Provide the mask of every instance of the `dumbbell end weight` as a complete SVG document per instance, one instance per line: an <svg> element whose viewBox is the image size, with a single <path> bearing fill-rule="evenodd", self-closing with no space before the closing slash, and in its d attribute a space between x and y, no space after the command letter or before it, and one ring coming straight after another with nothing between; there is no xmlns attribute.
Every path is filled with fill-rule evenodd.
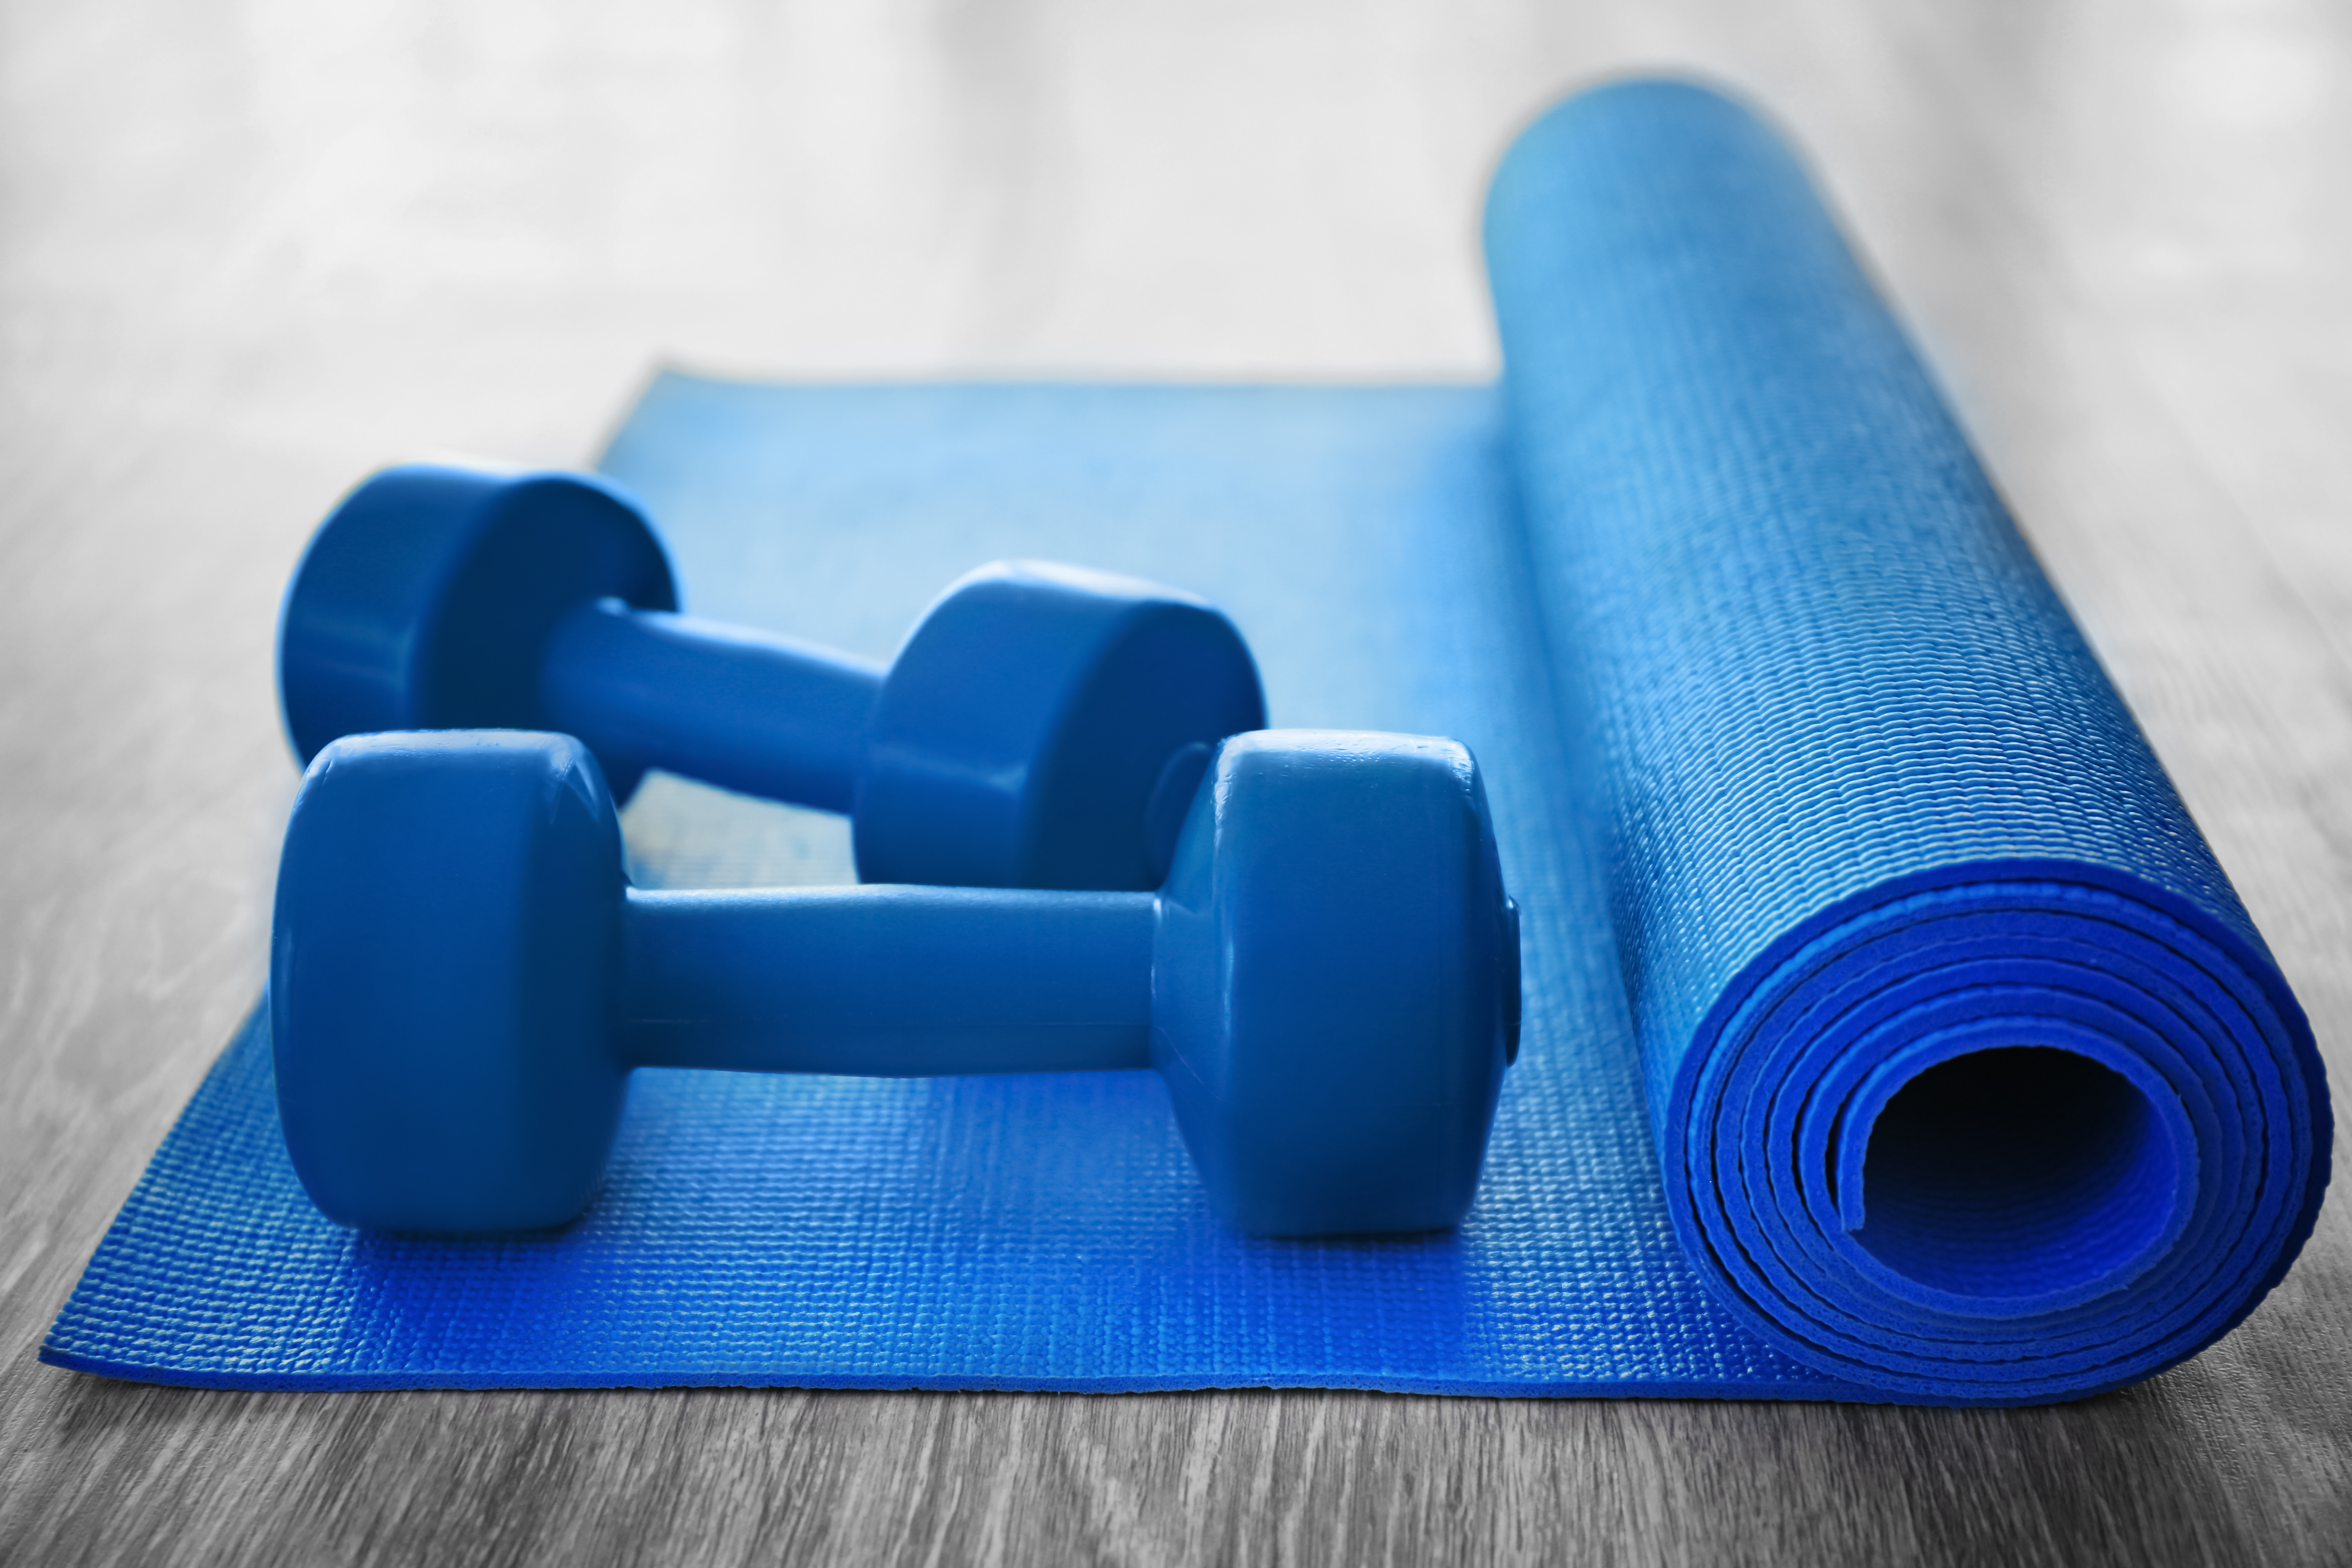
<svg viewBox="0 0 2352 1568"><path fill-rule="evenodd" d="M384 469L358 486L318 529L289 584L278 623L280 706L292 747L306 765L337 737L384 731L442 728L543 727L541 688L546 648L560 622L579 607L609 598L643 610L674 611L679 600L666 554L637 507L609 483L582 476L420 463ZM606 780L618 799L626 800L643 768L624 759L607 758Z"/></svg>
<svg viewBox="0 0 2352 1568"><path fill-rule="evenodd" d="M1234 737L1223 744L1194 798L1160 901L1160 931L1154 962L1153 1050L1195 1162L1222 1218L1238 1228L1265 1236L1413 1231L1458 1224L1471 1207L1504 1072L1517 1050L1520 973L1517 909L1505 892L1483 780L1469 750L1451 739L1368 732L1276 730Z"/></svg>
<svg viewBox="0 0 2352 1568"><path fill-rule="evenodd" d="M1053 563L1009 560L984 567L952 583L918 625L894 661L875 710L856 805L855 848L861 880L1051 889L1150 889L1163 881L1181 807L1210 748L1228 736L1262 728L1265 706L1255 662L1234 623L1204 599L1140 580ZM1172 795L1163 782L1191 766Z"/></svg>
<svg viewBox="0 0 2352 1568"><path fill-rule="evenodd" d="M546 1228L574 1218L593 1197L620 1116L627 1069L613 1046L611 1012L621 960L625 876L616 812L593 755L571 737L499 731L364 734L331 742L311 763L289 822L275 901L268 1001L281 1119L295 1169L320 1209L337 1222L373 1230L479 1233Z"/></svg>

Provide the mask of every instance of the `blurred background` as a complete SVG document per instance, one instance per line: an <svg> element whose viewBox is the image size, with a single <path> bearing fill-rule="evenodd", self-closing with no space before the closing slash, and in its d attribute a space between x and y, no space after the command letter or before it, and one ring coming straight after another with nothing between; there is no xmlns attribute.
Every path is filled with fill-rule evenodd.
<svg viewBox="0 0 2352 1568"><path fill-rule="evenodd" d="M10 864L0 932L0 1379L25 1445L89 1396L29 1355L105 1222L259 985L274 850L296 778L277 727L269 651L277 598L304 538L343 489L378 465L436 451L585 465L656 365L781 378L1486 379L1499 371L1476 235L1484 181L1515 129L1565 89L1629 69L1696 73L1750 93L1794 131L2298 985L2330 1050L2352 1014L2352 13L2333 0L1664 0L1653 4L1538 0L100 0L69 6L0 0L0 793ZM2298 1365L2352 1365L2345 1312L2320 1304L2352 1283L2341 1200L2269 1313L2303 1313L2290 1336L2231 1340L2197 1364L2224 1381L2267 1354L2282 1387ZM2252 1401L2200 1416L2221 1453L2263 1455L2249 1511L2303 1508L2347 1478L2346 1440L2296 1440Z"/></svg>

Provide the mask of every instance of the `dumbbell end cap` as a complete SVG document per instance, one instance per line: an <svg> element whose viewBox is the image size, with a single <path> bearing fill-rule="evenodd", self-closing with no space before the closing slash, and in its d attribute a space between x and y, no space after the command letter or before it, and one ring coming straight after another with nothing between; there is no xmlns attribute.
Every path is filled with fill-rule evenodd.
<svg viewBox="0 0 2352 1568"><path fill-rule="evenodd" d="M289 584L278 628L280 705L291 747L306 764L339 736L395 730L485 727L542 728L538 688L547 642L558 620L576 606L610 596L644 609L675 610L678 600L666 554L638 507L615 487L594 476L448 464L414 464L383 469L359 485L320 526ZM620 800L635 786L635 773L607 778Z"/></svg>
<svg viewBox="0 0 2352 1568"><path fill-rule="evenodd" d="M1166 866L1167 823L1153 821L1154 792L1179 755L1265 724L1265 701L1255 662L1234 623L1205 599L1139 580L1055 563L1007 560L979 569L952 585L917 626L891 667L868 732L868 764L858 790L855 832L859 875L868 881L1097 890L1143 890L1159 886Z"/></svg>
<svg viewBox="0 0 2352 1568"><path fill-rule="evenodd" d="M297 798L281 857L272 936L268 1001L281 1124L298 1176L329 1218L370 1230L478 1234L545 1228L574 1218L592 1197L618 1121L625 1074L608 1033L625 890L617 820L593 756L567 736L457 730L351 737L329 743L312 762Z"/></svg>
<svg viewBox="0 0 2352 1568"><path fill-rule="evenodd" d="M1235 1228L1267 1236L1407 1231L1451 1227L1469 1210L1517 1024L1519 979L1516 910L1506 896L1483 782L1469 751L1448 738L1297 729L1237 736L1224 742L1193 800L1163 893L1154 968L1154 1053L1214 1207Z"/></svg>

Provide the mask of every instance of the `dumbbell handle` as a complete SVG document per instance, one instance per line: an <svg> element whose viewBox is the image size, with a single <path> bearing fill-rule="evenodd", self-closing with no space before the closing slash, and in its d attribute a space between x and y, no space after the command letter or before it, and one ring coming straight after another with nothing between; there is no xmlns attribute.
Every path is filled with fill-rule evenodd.
<svg viewBox="0 0 2352 1568"><path fill-rule="evenodd" d="M890 1077L1150 1068L1152 967L1158 900L1155 894L871 885L831 889L626 893L618 1038L628 1064Z"/></svg>
<svg viewBox="0 0 2352 1568"><path fill-rule="evenodd" d="M851 810L867 726L884 681L883 664L788 638L631 606L605 598L567 612L548 644L541 674L541 704L547 727L579 737L600 756L655 764L738 791L844 813Z"/></svg>

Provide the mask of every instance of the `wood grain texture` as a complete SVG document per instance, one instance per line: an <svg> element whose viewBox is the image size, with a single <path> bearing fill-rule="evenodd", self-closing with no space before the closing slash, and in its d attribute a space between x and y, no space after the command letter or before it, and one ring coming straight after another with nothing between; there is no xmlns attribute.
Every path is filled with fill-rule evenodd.
<svg viewBox="0 0 2352 1568"><path fill-rule="evenodd" d="M31 1354L109 1218L258 986L275 843L295 781L277 731L268 651L277 596L303 538L342 486L383 461L439 448L579 462L656 360L800 376L960 373L1376 377L1492 372L1475 221L1486 171L1514 127L1563 86L1633 65L1678 64L1747 86L1798 131L1948 383L1997 475L2298 986L2342 1086L2352 977L2352 16L2315 0L1939 5L1921 0L1572 7L1539 0L1293 0L1269 5L884 0L870 4L100 0L73 7L0 3L0 833L10 846L0 948L0 1562L2018 1562L2352 1561L2352 1228L2337 1198L2285 1286L2213 1352L2138 1389L2058 1410L1964 1412L1705 1403L1504 1402L1304 1393L1100 1397L720 1392L262 1396L144 1389L41 1368Z"/></svg>

